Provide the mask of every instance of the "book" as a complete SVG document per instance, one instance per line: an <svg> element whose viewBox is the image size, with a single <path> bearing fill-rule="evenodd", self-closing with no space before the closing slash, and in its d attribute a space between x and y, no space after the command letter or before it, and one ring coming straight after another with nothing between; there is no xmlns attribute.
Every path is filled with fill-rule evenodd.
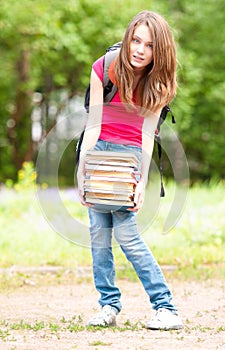
<svg viewBox="0 0 225 350"><path fill-rule="evenodd" d="M136 178L131 176L132 177L122 177L114 176L113 174L110 176L104 176L106 175L100 176L96 176L92 175L87 178L88 179L94 182L95 181L101 181L114 182L129 183L127 182L136 184L137 182Z"/></svg>
<svg viewBox="0 0 225 350"><path fill-rule="evenodd" d="M123 178L127 179L131 179L135 178L135 172L130 171L128 172L124 172L116 171L113 169L110 171L98 169L86 169L86 176L90 177L93 176L106 177L110 177L122 179Z"/></svg>
<svg viewBox="0 0 225 350"><path fill-rule="evenodd" d="M119 193L103 192L100 193L96 192L91 192L87 191L86 194L86 198L93 199L91 198L101 199L99 198L106 199L112 199L123 200L127 201L132 199L133 193L127 194L129 193L117 192Z"/></svg>
<svg viewBox="0 0 225 350"><path fill-rule="evenodd" d="M138 159L136 155L129 152L124 152L104 151L100 151L90 150L86 152L86 161L87 163L98 164L103 161L104 162L110 163L113 165L119 165L126 166L128 162L130 166L138 167Z"/></svg>
<svg viewBox="0 0 225 350"><path fill-rule="evenodd" d="M88 201L88 203L93 204L98 204L106 206L110 206L108 205L115 207L134 207L134 202L130 201L118 200L110 200L99 198L93 198L95 199L90 198Z"/></svg>
<svg viewBox="0 0 225 350"><path fill-rule="evenodd" d="M86 163L85 166L85 170L93 170L104 171L117 172L121 172L130 174L134 172L134 168L131 166L117 166L109 164L101 163L103 164L94 164Z"/></svg>
<svg viewBox="0 0 225 350"><path fill-rule="evenodd" d="M119 207L134 207L134 193L137 182L137 178L136 178L138 166L138 159L135 155L128 152L98 151L93 150L87 152L85 160L85 176L84 189L86 202L94 205Z"/></svg>
<svg viewBox="0 0 225 350"><path fill-rule="evenodd" d="M118 189L117 191L117 189L113 189L113 191L110 189L106 189L104 188L100 189L86 186L85 189L85 195L87 192L94 193L111 194L118 195L122 194L127 195L133 195L134 193L133 189L130 190L130 191Z"/></svg>
<svg viewBox="0 0 225 350"><path fill-rule="evenodd" d="M98 181L89 179L85 179L85 186L86 190L88 189L92 189L92 191L96 190L100 190L100 192L105 190L111 191L113 193L117 191L122 191L129 192L134 190L134 183L125 182L113 181Z"/></svg>

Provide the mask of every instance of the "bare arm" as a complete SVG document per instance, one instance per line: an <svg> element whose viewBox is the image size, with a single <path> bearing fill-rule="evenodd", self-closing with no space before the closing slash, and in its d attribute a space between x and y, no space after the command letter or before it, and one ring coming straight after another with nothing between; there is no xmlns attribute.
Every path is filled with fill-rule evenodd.
<svg viewBox="0 0 225 350"><path fill-rule="evenodd" d="M161 108L159 108L153 115L150 111L149 116L145 117L142 129L142 166L141 179L137 185L135 191L134 201L136 205L133 209L128 209L131 211L138 211L142 207L144 200L145 188L147 184L148 180L149 167L151 162L154 144L154 137L158 122L160 114Z"/></svg>
<svg viewBox="0 0 225 350"><path fill-rule="evenodd" d="M92 69L90 83L90 94L89 113L81 148L80 159L77 173L78 187L79 196L82 204L85 205L84 196L83 183L84 185L84 163L86 151L94 147L99 137L101 129L102 114L103 96L103 87L101 81Z"/></svg>
<svg viewBox="0 0 225 350"><path fill-rule="evenodd" d="M101 128L102 114L103 94L103 90L102 83L94 71L93 69L91 73L90 86L90 97L89 114L82 144L81 153L81 158L86 152L86 151L95 145L97 141L100 134Z"/></svg>
<svg viewBox="0 0 225 350"><path fill-rule="evenodd" d="M154 142L155 130L156 130L160 114L161 109L160 109L157 114L152 114L151 112L149 116L145 118L143 125L142 132L142 178L144 182L145 185L147 185L149 169L152 157L153 150L154 146Z"/></svg>

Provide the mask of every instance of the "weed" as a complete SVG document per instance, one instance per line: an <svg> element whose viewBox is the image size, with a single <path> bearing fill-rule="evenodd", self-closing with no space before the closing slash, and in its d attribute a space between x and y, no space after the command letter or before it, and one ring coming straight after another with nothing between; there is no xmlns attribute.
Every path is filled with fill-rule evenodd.
<svg viewBox="0 0 225 350"><path fill-rule="evenodd" d="M107 343L100 341L94 341L94 342L87 344L90 346L109 346L113 344L111 343Z"/></svg>
<svg viewBox="0 0 225 350"><path fill-rule="evenodd" d="M219 326L217 329L217 333L224 332L225 332L225 326Z"/></svg>
<svg viewBox="0 0 225 350"><path fill-rule="evenodd" d="M50 323L49 326L50 330L53 332L58 332L60 330L60 326L58 324L54 324Z"/></svg>
<svg viewBox="0 0 225 350"><path fill-rule="evenodd" d="M36 331L42 330L42 329L46 327L46 326L44 321L38 322L36 321L32 327L33 330Z"/></svg>
<svg viewBox="0 0 225 350"><path fill-rule="evenodd" d="M79 332L85 330L85 326L83 326L77 323L71 323L71 325L70 323L66 329L70 331L71 332L76 332L74 333Z"/></svg>
<svg viewBox="0 0 225 350"><path fill-rule="evenodd" d="M177 339L183 341L184 340L184 336L179 336L181 337L177 337Z"/></svg>
<svg viewBox="0 0 225 350"><path fill-rule="evenodd" d="M196 317L203 317L203 312L199 311L196 312Z"/></svg>
<svg viewBox="0 0 225 350"><path fill-rule="evenodd" d="M86 330L90 332L95 332L99 331L104 332L105 328L109 329L107 330L112 330L116 328L117 327L112 327L96 326L89 326L89 325L85 327Z"/></svg>
<svg viewBox="0 0 225 350"><path fill-rule="evenodd" d="M209 327L205 327L200 325L196 325L198 326L192 327L192 330L197 330L203 333L210 332L208 331L213 331L213 328Z"/></svg>
<svg viewBox="0 0 225 350"><path fill-rule="evenodd" d="M46 327L46 325L43 320L42 322L35 321L34 324L25 323L22 319L19 323L14 323L9 325L9 326L11 330L29 330L38 331Z"/></svg>
<svg viewBox="0 0 225 350"><path fill-rule="evenodd" d="M62 323L67 323L67 321L64 316L63 316L61 320L59 321Z"/></svg>
<svg viewBox="0 0 225 350"><path fill-rule="evenodd" d="M6 339L10 334L8 330L1 330L0 328L0 339L4 340L2 341L6 340Z"/></svg>

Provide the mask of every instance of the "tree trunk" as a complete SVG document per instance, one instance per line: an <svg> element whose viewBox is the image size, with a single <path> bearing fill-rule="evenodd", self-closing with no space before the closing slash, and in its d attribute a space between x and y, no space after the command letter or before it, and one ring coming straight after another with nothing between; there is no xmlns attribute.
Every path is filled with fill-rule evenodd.
<svg viewBox="0 0 225 350"><path fill-rule="evenodd" d="M9 140L12 146L12 159L18 171L21 168L24 161L32 161L34 153L32 140L31 135L31 117L30 119L32 108L32 93L29 88L28 84L29 80L30 68L30 53L26 50L22 50L19 58L16 64L16 70L17 80L14 107L11 117L8 123L8 127L7 132Z"/></svg>

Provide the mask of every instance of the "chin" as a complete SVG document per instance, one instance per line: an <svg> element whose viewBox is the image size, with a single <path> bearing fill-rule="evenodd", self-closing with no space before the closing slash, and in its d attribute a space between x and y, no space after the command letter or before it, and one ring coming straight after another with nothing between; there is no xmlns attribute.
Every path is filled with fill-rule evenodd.
<svg viewBox="0 0 225 350"><path fill-rule="evenodd" d="M144 65L140 63L134 62L131 61L131 65L135 68L144 68Z"/></svg>

